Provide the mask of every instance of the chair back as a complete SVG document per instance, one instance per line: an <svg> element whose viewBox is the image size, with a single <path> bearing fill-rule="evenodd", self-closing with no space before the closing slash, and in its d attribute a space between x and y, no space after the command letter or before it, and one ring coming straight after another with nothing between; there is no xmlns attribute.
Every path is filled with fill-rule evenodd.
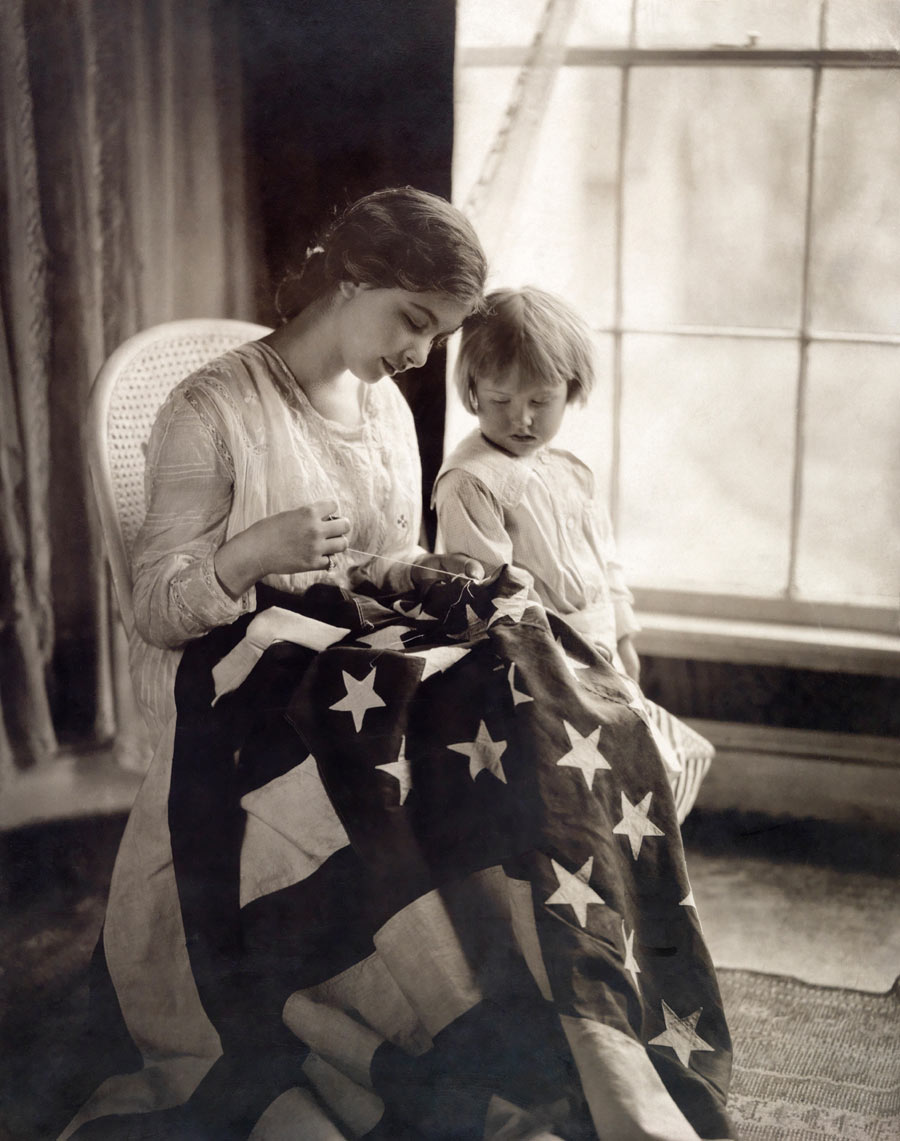
<svg viewBox="0 0 900 1141"><path fill-rule="evenodd" d="M129 635L133 627L131 554L133 544L146 512L144 480L146 450L152 425L167 396L181 380L211 360L234 347L265 335L271 330L259 324L224 318L178 320L157 325L131 336L113 351L97 374L90 393L86 423L86 443L90 470L119 609Z"/></svg>

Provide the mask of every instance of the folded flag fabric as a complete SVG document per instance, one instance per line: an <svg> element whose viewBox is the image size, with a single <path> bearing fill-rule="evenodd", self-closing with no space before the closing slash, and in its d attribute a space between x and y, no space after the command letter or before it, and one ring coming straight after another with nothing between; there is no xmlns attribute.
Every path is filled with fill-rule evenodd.
<svg viewBox="0 0 900 1141"><path fill-rule="evenodd" d="M105 955L124 1021L145 1059L141 1072L111 1079L72 1126L76 1137L363 1138L372 1141L679 1139L734 1137L725 1107L731 1062L729 1031L689 883L670 780L647 710L627 682L569 627L530 603L521 583L506 568L482 585L457 579L438 583L423 597L372 598L321 584L298 599L260 597L348 633L319 652L284 640L270 643L243 682L217 699L213 672L245 635L247 618L188 647L179 670L170 766L145 794L164 806L172 874L140 848L151 812L133 818L116 877L128 887L131 922L107 925ZM141 913L157 920L142 952L137 930Z"/></svg>

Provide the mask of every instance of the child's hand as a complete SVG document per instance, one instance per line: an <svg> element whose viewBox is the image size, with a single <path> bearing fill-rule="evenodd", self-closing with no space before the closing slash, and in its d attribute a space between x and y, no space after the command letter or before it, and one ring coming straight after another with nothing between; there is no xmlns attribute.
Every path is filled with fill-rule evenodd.
<svg viewBox="0 0 900 1141"><path fill-rule="evenodd" d="M485 577L485 572L481 562L461 554L433 554L423 556L410 572L414 587L418 590L423 590L437 581L450 577L461 576L479 581Z"/></svg>
<svg viewBox="0 0 900 1141"><path fill-rule="evenodd" d="M635 683L639 683L640 677L640 661L631 636L627 635L619 640L617 646L618 653L627 674Z"/></svg>

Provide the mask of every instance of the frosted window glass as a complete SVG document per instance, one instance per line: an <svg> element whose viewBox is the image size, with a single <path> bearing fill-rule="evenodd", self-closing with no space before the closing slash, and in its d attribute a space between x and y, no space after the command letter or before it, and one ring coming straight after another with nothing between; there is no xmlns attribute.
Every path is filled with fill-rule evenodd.
<svg viewBox="0 0 900 1141"><path fill-rule="evenodd" d="M900 589L900 347L816 343L810 347L797 575L798 589L803 597L819 601L846 601L857 605L897 606Z"/></svg>
<svg viewBox="0 0 900 1141"><path fill-rule="evenodd" d="M458 46L526 46L532 41L545 5L546 0L457 0L456 10L456 36Z"/></svg>
<svg viewBox="0 0 900 1141"><path fill-rule="evenodd" d="M792 342L650 336L625 337L619 541L632 583L643 586L740 595L778 596L787 585L798 347Z"/></svg>
<svg viewBox="0 0 900 1141"><path fill-rule="evenodd" d="M656 0L637 0L637 41L639 47L659 47L674 46L704 48L714 46L743 46L809 48L818 46L820 0Z"/></svg>
<svg viewBox="0 0 900 1141"><path fill-rule="evenodd" d="M516 81L517 69L513 67L495 67L487 68L465 67L457 70L454 98L454 143L452 177L454 201L459 205L463 204L481 173L486 157L500 127Z"/></svg>
<svg viewBox="0 0 900 1141"><path fill-rule="evenodd" d="M457 0L457 43L459 47L514 46L524 47L531 45L547 0ZM581 0L576 6L567 40L570 45L619 47L627 46L629 38L632 0Z"/></svg>
<svg viewBox="0 0 900 1141"><path fill-rule="evenodd" d="M504 216L505 229L501 241L494 234L480 231L491 259L490 286L534 284L561 294L578 308L589 323L600 327L612 321L614 296L615 194L620 87L618 72L611 68L561 70L555 81L550 104L531 153L531 161ZM472 148L486 154L510 90L510 69L465 69L460 80L458 163L455 169L455 200L462 204L482 166L470 158Z"/></svg>
<svg viewBox="0 0 900 1141"><path fill-rule="evenodd" d="M863 332L900 333L900 110L900 73L885 71L825 71L821 93L814 198L811 274L812 321L814 328Z"/></svg>
<svg viewBox="0 0 900 1141"><path fill-rule="evenodd" d="M585 406L574 404L569 405L561 428L552 445L571 451L592 468L598 481L597 485L604 496L608 496L612 466L613 428L613 338L607 335L598 334L594 337L597 348L595 364L596 370L595 388Z"/></svg>
<svg viewBox="0 0 900 1141"><path fill-rule="evenodd" d="M829 0L827 7L826 32L826 43L829 48L864 49L900 49L900 4L895 0Z"/></svg>
<svg viewBox="0 0 900 1141"><path fill-rule="evenodd" d="M626 322L640 326L648 323L796 328L800 321L807 143L811 78L797 70L684 68L638 70L633 75L626 166L624 301Z"/></svg>

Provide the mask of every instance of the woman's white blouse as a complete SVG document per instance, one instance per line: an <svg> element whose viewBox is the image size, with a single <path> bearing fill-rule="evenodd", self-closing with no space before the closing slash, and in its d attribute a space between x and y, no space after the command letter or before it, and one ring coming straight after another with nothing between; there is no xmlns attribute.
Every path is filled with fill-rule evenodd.
<svg viewBox="0 0 900 1141"><path fill-rule="evenodd" d="M439 540L443 549L463 552L492 569L507 563L530 573L535 594L546 607L563 616L589 640L613 657L619 638L639 630L617 552L608 511L595 492L593 476L589 468L569 452L545 447L529 458L511 457L486 442L477 430L466 437L444 463L435 485Z"/></svg>
<svg viewBox="0 0 900 1141"><path fill-rule="evenodd" d="M267 576L266 584L297 594L318 580L349 586L363 578L399 589L409 584L407 567L422 551L418 544L421 515L421 474L415 429L410 409L396 385L388 379L364 387L362 424L351 428L323 418L312 406L278 354L263 342L252 342L220 357L179 384L161 409L148 444L145 481L148 510L132 549L133 596L136 630L131 642L132 671L142 707L169 715L174 676L184 643L255 608L255 587L235 601L220 587L213 568L214 553L228 538L270 515L324 499L334 499L353 525L347 539L352 550L336 557L336 570Z"/></svg>

